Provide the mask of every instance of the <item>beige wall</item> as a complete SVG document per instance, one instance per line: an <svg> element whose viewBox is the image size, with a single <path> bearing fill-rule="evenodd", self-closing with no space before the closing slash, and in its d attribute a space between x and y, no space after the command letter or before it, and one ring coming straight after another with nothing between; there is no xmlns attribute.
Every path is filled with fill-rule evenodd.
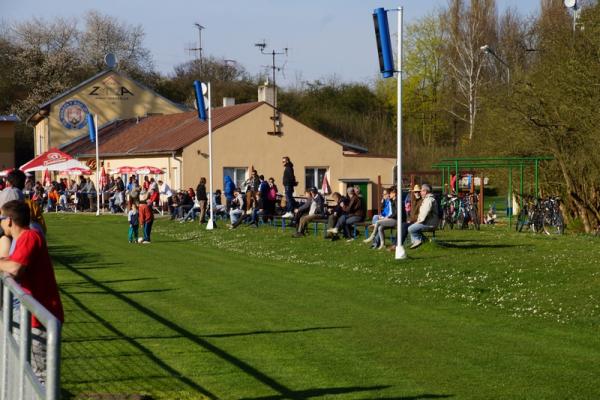
<svg viewBox="0 0 600 400"><path fill-rule="evenodd" d="M119 167L128 166L132 167L151 166L162 169L167 172L162 175L150 175L150 177L155 177L156 180L163 180L170 186L174 187L176 183L180 181L179 177L180 173L180 165L173 157L164 155L166 156L154 156L130 158L114 158L100 159L101 165L104 161L104 166L107 173L111 175L110 171ZM80 161L86 162L85 158Z"/></svg>
<svg viewBox="0 0 600 400"><path fill-rule="evenodd" d="M60 120L60 111L65 102L72 100L78 100L84 103L92 114L98 114L98 127L109 121L121 118L132 118L138 116L143 116L149 113L157 113L168 114L182 112L176 105L148 90L140 86L134 81L119 75L115 71L98 78L82 88L77 92L56 101L50 108L47 127L41 127L40 124L46 124L45 119L39 122L35 128L36 156L50 147L57 147L78 137L88 132L87 125L80 129L67 129ZM45 132L47 136L41 140L42 148L38 148L40 141L39 135Z"/></svg>
<svg viewBox="0 0 600 400"><path fill-rule="evenodd" d="M281 192L283 189L281 182L283 173L281 161L282 156L288 155L294 164L296 178L300 184L296 187L295 195L303 195L305 184L305 167L326 167L328 171L328 180L332 191L345 191L346 185L339 179L366 178L377 183L377 176L381 174L383 182L391 182L393 178L393 167L396 159L389 158L345 157L342 153L342 146L287 116L282 114L283 136L268 135L267 131L272 131L272 108L267 105L262 106L214 132L213 145L214 190L223 188L223 167L244 167L249 169L251 165L267 178L273 176ZM183 181L185 187L195 187L202 176L208 177L208 141L208 136L183 149L184 172ZM368 195L370 202L369 210L377 207L374 201L375 197L370 188Z"/></svg>
<svg viewBox="0 0 600 400"><path fill-rule="evenodd" d="M2 170L14 167L15 157L15 122L0 122L0 170Z"/></svg>

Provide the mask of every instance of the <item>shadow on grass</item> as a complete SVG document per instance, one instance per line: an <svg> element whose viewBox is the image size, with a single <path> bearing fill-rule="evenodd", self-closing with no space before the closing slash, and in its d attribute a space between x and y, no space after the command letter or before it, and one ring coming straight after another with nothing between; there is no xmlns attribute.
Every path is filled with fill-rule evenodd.
<svg viewBox="0 0 600 400"><path fill-rule="evenodd" d="M349 329L350 327L341 326L339 327L334 326L332 327L317 327L297 329L277 330L271 330L231 333L200 335L195 335L196 338L222 338L237 337L261 335L280 334L287 334L300 333L314 331L337 329ZM65 339L62 341L68 343L89 342L106 342L110 341L123 340L123 338L119 336L103 336L99 337L89 337L82 339ZM149 336L129 336L130 339L135 340L157 340L180 339L185 337L181 335L153 335Z"/></svg>
<svg viewBox="0 0 600 400"><path fill-rule="evenodd" d="M435 394L422 394L420 395L410 396L390 397L376 398L378 400L409 400L430 399L440 399L454 397L454 395L450 395L442 394L443 395ZM363 400L375 400L375 398L364 398L366 399L360 399Z"/></svg>
<svg viewBox="0 0 600 400"><path fill-rule="evenodd" d="M324 388L318 388L294 391L285 395L276 395L247 398L243 398L239 400L272 400L295 399L306 399L330 395L337 395L368 391L376 391L389 388L391 386L381 385L380 386L364 387L346 387Z"/></svg>
<svg viewBox="0 0 600 400"><path fill-rule="evenodd" d="M297 399L315 396L320 394L335 393L336 390L343 390L339 393L367 390L379 390L386 387L364 388L344 388L314 389L298 392L291 389L251 365L196 335L155 312L147 307L126 296L124 292L120 292L86 274L77 264L98 262L102 258L88 252L82 252L79 248L72 246L51 246L51 257L73 274L78 276L88 283L122 301L134 309L174 332L239 369L279 394L275 398L286 398ZM180 373L155 355L153 351L138 342L135 338L129 337L88 307L78 298L64 289L61 289L61 293L113 335L137 350L172 377L194 390L211 399L217 399L216 395ZM247 335L288 333L327 329L342 329L335 327L315 327L294 330L274 331L260 331L244 333L222 334L212 335L207 337L227 337ZM308 396L311 392L316 394Z"/></svg>
<svg viewBox="0 0 600 400"><path fill-rule="evenodd" d="M464 244L455 244L450 241L439 241L439 240L435 242L437 246L445 248L468 249L479 249L486 248L490 249L495 248L499 248L499 249L503 248L522 247L521 245L503 244L496 244L474 243L472 242Z"/></svg>
<svg viewBox="0 0 600 400"><path fill-rule="evenodd" d="M330 327L314 327L298 329L278 330L266 330L246 332L236 333L211 334L209 335L201 335L198 337L209 338L222 338L244 336L250 336L268 334L277 334L298 333L314 331L338 329L348 329L351 327L345 326L332 326Z"/></svg>

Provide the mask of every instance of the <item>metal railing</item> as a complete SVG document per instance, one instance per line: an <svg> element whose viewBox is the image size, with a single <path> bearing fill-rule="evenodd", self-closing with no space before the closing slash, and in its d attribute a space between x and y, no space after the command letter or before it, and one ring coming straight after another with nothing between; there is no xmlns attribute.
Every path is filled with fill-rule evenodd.
<svg viewBox="0 0 600 400"><path fill-rule="evenodd" d="M60 399L60 360L61 324L59 320L30 295L26 294L18 283L12 277L4 276L0 282L2 313L0 317L0 400L28 400L32 399L55 400ZM33 314L45 328L46 336L45 383L41 382L34 372L31 364L32 342L32 335L31 318ZM12 321L17 309L21 320Z"/></svg>

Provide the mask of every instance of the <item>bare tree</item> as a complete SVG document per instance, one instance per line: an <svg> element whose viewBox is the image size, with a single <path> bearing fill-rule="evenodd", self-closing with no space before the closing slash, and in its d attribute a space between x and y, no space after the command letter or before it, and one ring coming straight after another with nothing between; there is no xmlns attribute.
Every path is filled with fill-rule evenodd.
<svg viewBox="0 0 600 400"><path fill-rule="evenodd" d="M448 39L446 61L450 76L455 87L454 106L448 110L452 115L468 124L469 132L469 140L473 139L478 109L478 91L482 78L482 70L485 56L480 47L486 44L492 45L496 44L496 9L494 0L471 0L469 8L465 6L462 0L450 0L449 9L444 17L444 25Z"/></svg>
<svg viewBox="0 0 600 400"><path fill-rule="evenodd" d="M119 63L119 67L127 71L150 71L153 65L150 51L142 45L145 35L142 25L132 26L120 21L114 17L93 10L86 14L84 30L79 35L79 45L81 54L86 63L92 63L98 70L105 69L104 56L108 53L114 53Z"/></svg>

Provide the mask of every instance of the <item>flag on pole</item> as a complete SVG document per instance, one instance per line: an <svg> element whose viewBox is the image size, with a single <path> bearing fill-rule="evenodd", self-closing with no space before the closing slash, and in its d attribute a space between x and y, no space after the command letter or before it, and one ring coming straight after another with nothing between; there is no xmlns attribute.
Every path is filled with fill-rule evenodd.
<svg viewBox="0 0 600 400"><path fill-rule="evenodd" d="M108 182L108 178L104 166L102 166L102 168L100 178L100 187L102 188L106 186Z"/></svg>
<svg viewBox="0 0 600 400"><path fill-rule="evenodd" d="M325 195L331 193L327 178L327 175L324 175L322 183L322 194Z"/></svg>
<svg viewBox="0 0 600 400"><path fill-rule="evenodd" d="M90 140L92 143L95 142L95 122L92 114L90 113L88 113L86 117L88 126Z"/></svg>
<svg viewBox="0 0 600 400"><path fill-rule="evenodd" d="M45 169L44 174L44 186L50 186L51 184L51 179L50 174L48 169Z"/></svg>

